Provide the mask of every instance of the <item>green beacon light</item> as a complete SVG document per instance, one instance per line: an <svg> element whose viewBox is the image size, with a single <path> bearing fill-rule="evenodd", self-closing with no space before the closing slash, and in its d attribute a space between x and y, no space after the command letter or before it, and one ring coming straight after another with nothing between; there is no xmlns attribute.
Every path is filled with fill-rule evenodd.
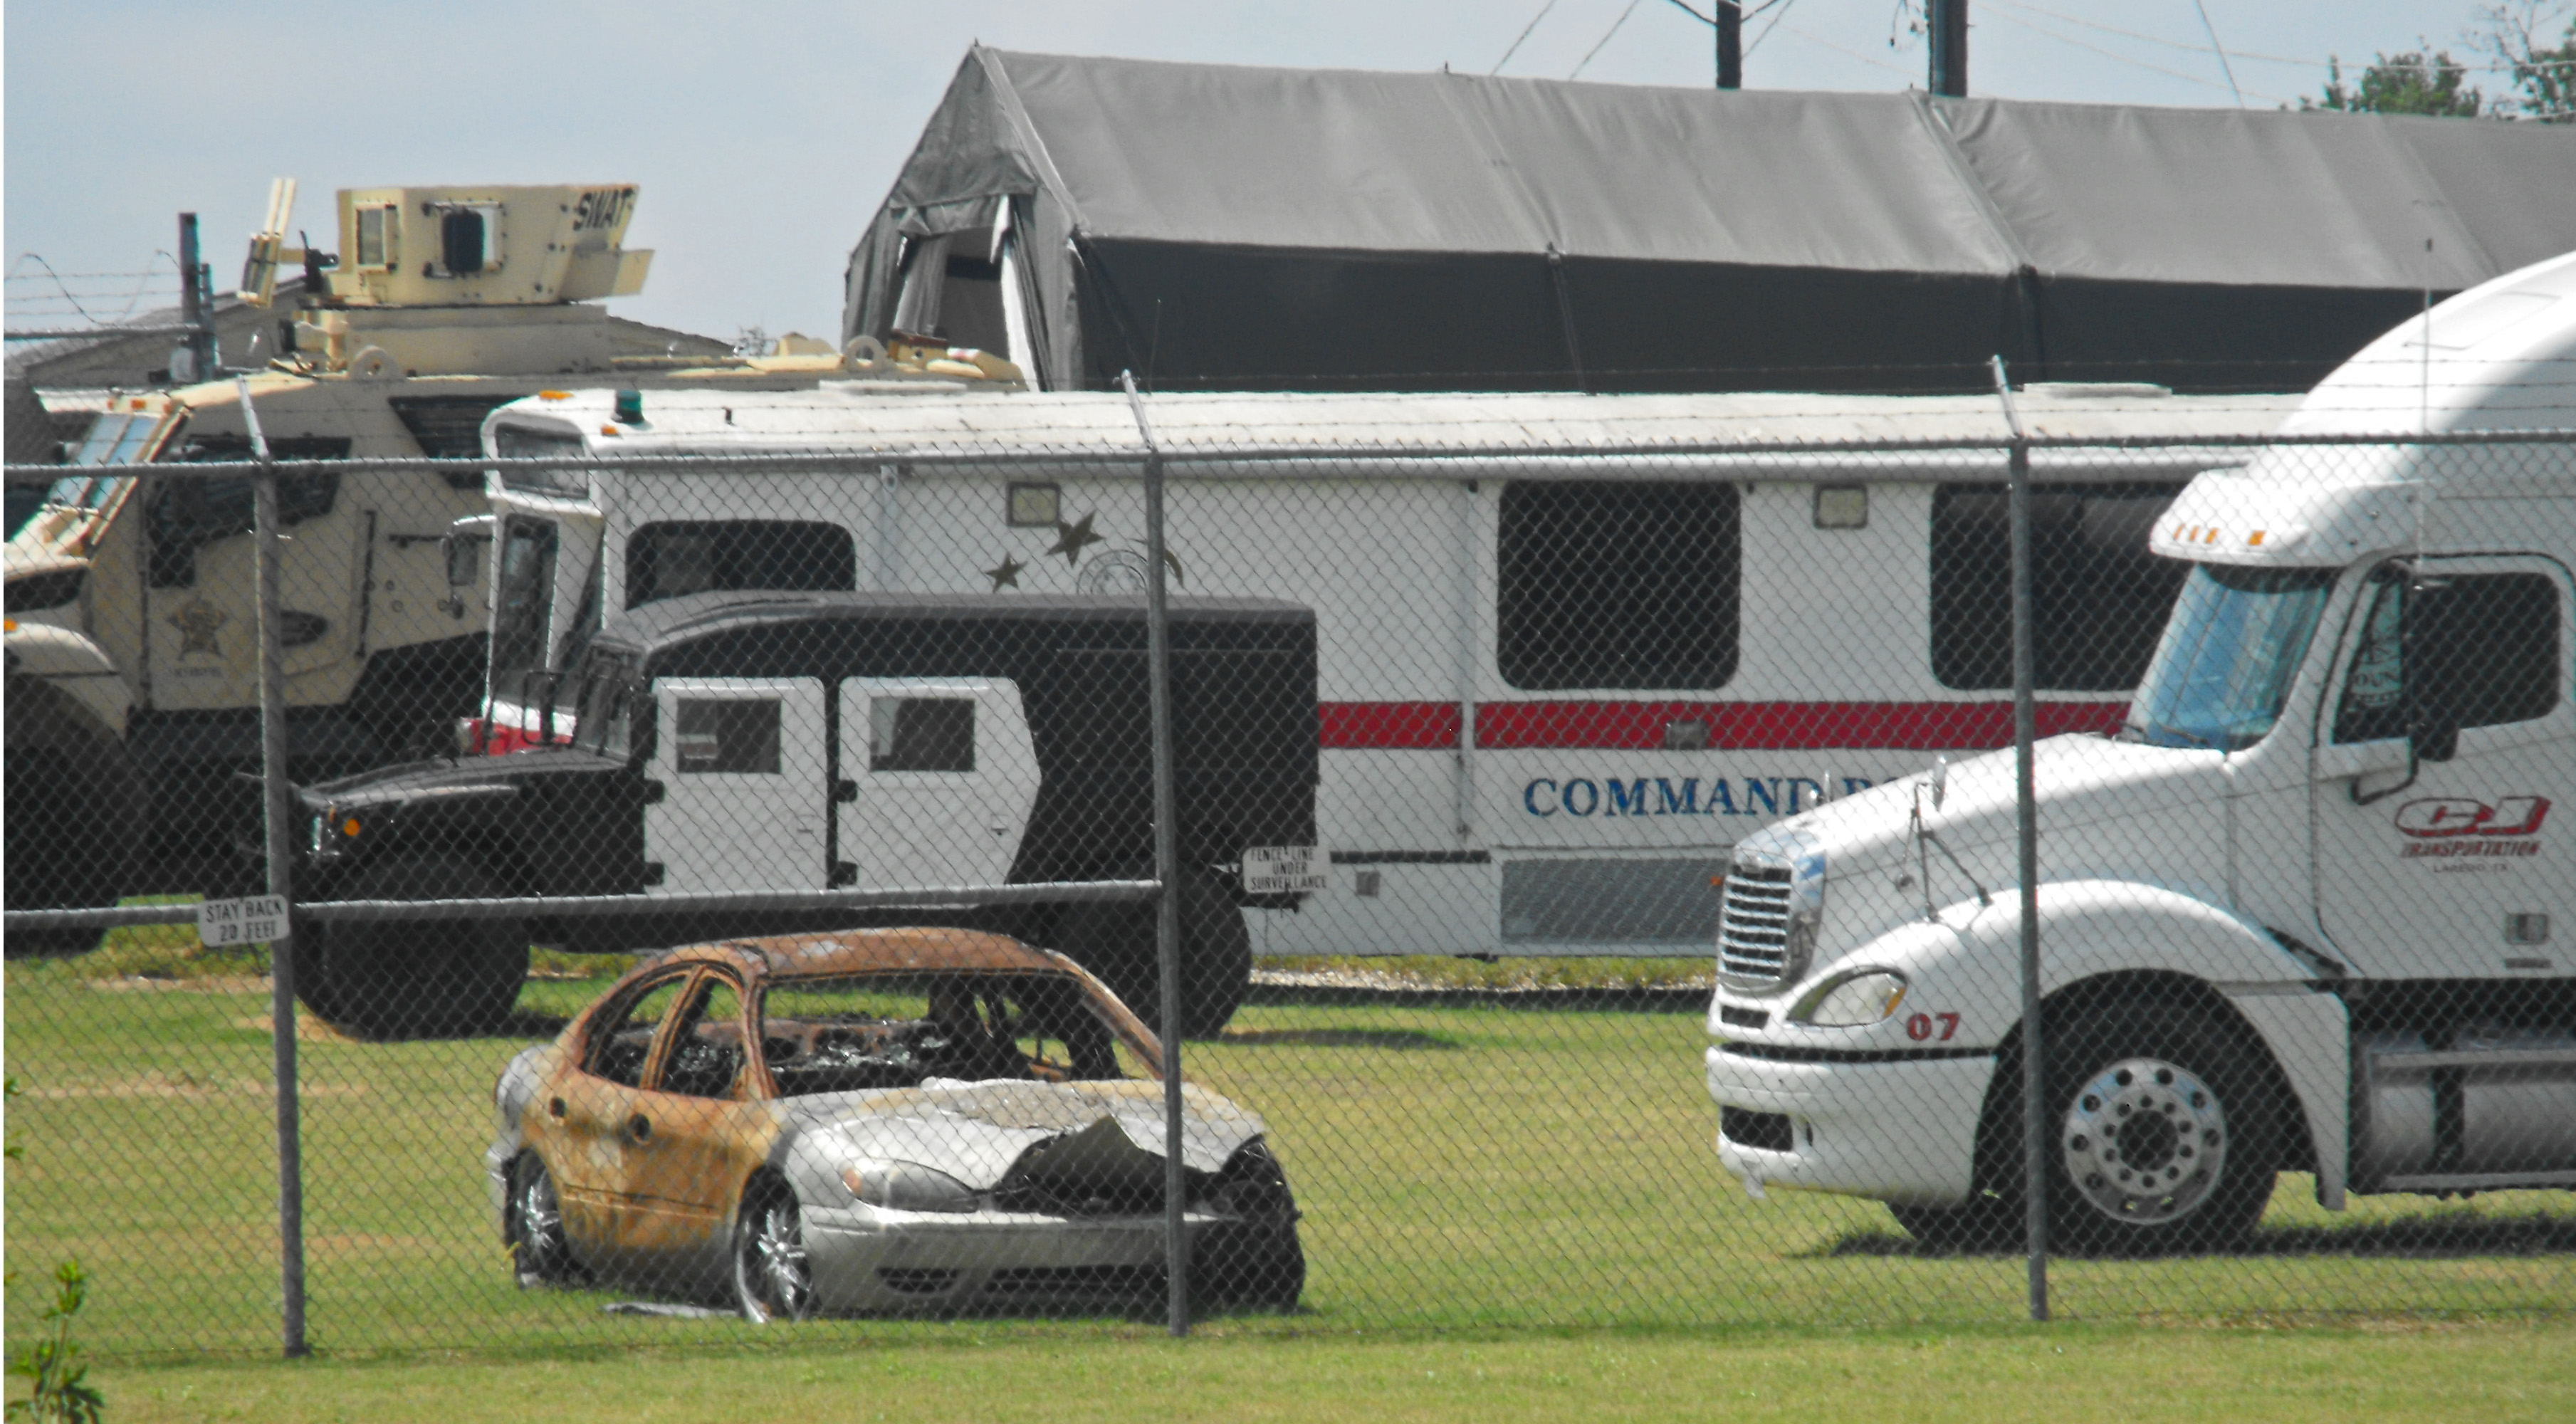
<svg viewBox="0 0 2576 1424"><path fill-rule="evenodd" d="M630 425L639 424L644 421L642 396L639 389L621 389L615 393L614 417L617 422Z"/></svg>

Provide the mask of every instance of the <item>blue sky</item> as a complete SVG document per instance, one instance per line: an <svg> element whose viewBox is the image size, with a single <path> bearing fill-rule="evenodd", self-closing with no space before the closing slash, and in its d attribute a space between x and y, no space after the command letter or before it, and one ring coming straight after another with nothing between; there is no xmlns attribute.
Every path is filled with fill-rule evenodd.
<svg viewBox="0 0 2576 1424"><path fill-rule="evenodd" d="M742 326L836 332L844 260L971 41L1028 50L1213 62L1350 68L1490 70L1527 28L1504 73L1625 84L1707 85L1712 73L1707 27L1661 0L1526 0L1195 0L705 4L449 0L427 5L7 0L4 242L15 273L34 252L62 271L132 271L174 245L173 213L199 211L220 285L227 285L275 175L299 178L302 225L325 227L334 188L399 183L636 181L643 186L631 243L658 249L650 287L615 306L629 316L730 338ZM1972 0L1971 91L2002 97L2198 106L2237 103L2193 0ZM2465 60L2474 0L2202 0L2247 105L2267 108L2318 92L2330 53L2357 65L2428 39ZM1748 22L1747 87L1884 91L1922 85L1925 57L1895 0L1790 0ZM13 321L30 283L10 282Z"/></svg>

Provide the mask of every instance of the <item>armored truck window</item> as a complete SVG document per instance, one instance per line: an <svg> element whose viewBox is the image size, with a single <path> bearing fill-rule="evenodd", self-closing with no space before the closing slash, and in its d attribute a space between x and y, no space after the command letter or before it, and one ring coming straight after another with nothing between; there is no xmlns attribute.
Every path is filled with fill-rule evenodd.
<svg viewBox="0 0 2576 1424"><path fill-rule="evenodd" d="M776 774L780 771L781 705L777 699L705 700L684 698L676 703L676 769L683 774Z"/></svg>
<svg viewBox="0 0 2576 1424"><path fill-rule="evenodd" d="M707 521L644 524L627 543L626 605L629 609L667 598L708 591L766 590L785 591L850 591L856 588L855 545L847 529L829 523L778 521Z"/></svg>
<svg viewBox="0 0 2576 1424"><path fill-rule="evenodd" d="M2148 551L2148 532L2182 486L2037 486L2032 497L2035 682L2041 688L2077 691L2123 691L2136 687L2150 661L2189 566L2180 561L2157 558ZM2012 686L2011 563L2007 492L1997 486L1948 486L1935 493L1930 546L1932 671L1941 685L1962 690L1997 690Z"/></svg>
<svg viewBox="0 0 2576 1424"><path fill-rule="evenodd" d="M1732 679L1739 655L1740 492L1732 485L1514 482L1503 491L1500 516L1497 656L1504 679L1523 689L1717 689Z"/></svg>
<svg viewBox="0 0 2576 1424"><path fill-rule="evenodd" d="M2414 588L2393 571L2374 581L2336 715L2335 741L2358 742L2407 736L2418 720L2469 728L2533 720L2556 708L2559 692L2560 599L2551 579L2541 574L2441 575L2427 587Z"/></svg>
<svg viewBox="0 0 2576 1424"><path fill-rule="evenodd" d="M948 698L872 698L871 703L871 771L973 772L974 768L974 704L972 700Z"/></svg>
<svg viewBox="0 0 2576 1424"><path fill-rule="evenodd" d="M247 479L179 478L163 479L149 509L149 581L154 588L192 586L196 580L195 551L203 545L251 532L254 525L254 492ZM329 515L336 505L340 476L332 473L286 475L279 480L279 521L284 528ZM349 456L351 440L331 437L281 437L268 441L271 455L280 459L340 459ZM245 436L219 435L191 441L179 461L185 462L250 460L255 453Z"/></svg>

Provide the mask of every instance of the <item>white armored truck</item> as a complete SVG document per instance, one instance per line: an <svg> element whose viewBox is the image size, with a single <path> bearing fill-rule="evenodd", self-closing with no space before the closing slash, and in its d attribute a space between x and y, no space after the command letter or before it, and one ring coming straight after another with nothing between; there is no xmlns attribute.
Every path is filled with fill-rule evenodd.
<svg viewBox="0 0 2576 1424"><path fill-rule="evenodd" d="M2076 1249L2157 1251L2221 1245L2253 1225L2283 1171L2312 1173L2319 1203L2340 1210L2351 1193L2453 1193L2576 1186L2576 840L2576 699L2571 699L2571 564L2576 564L2576 444L2406 444L2405 436L2576 427L2576 253L2473 288L2384 336L2315 388L2282 433L2354 436L2355 444L2273 444L2243 469L2201 474L2154 526L2151 550L2190 569L2122 729L2045 739L2036 752L2044 1123L2053 1238ZM2014 758L2006 751L1892 782L1783 821L1737 843L1725 881L1705 1073L1720 1110L1720 1160L1755 1193L1780 1184L1882 1199L1911 1233L1936 1243L2012 1239L2022 1215L2021 1002Z"/></svg>

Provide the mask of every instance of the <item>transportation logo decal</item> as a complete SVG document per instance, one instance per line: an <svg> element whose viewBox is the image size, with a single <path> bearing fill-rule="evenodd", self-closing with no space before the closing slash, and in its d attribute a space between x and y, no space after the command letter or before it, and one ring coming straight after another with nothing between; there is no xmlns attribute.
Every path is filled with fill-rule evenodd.
<svg viewBox="0 0 2576 1424"><path fill-rule="evenodd" d="M2538 796L2506 796L2491 805L2468 797L2436 797L2411 800L2398 807L2394 820L2395 828L2408 839L2400 855L2406 859L2526 858L2539 854L2538 834L2552 805L2549 798Z"/></svg>

